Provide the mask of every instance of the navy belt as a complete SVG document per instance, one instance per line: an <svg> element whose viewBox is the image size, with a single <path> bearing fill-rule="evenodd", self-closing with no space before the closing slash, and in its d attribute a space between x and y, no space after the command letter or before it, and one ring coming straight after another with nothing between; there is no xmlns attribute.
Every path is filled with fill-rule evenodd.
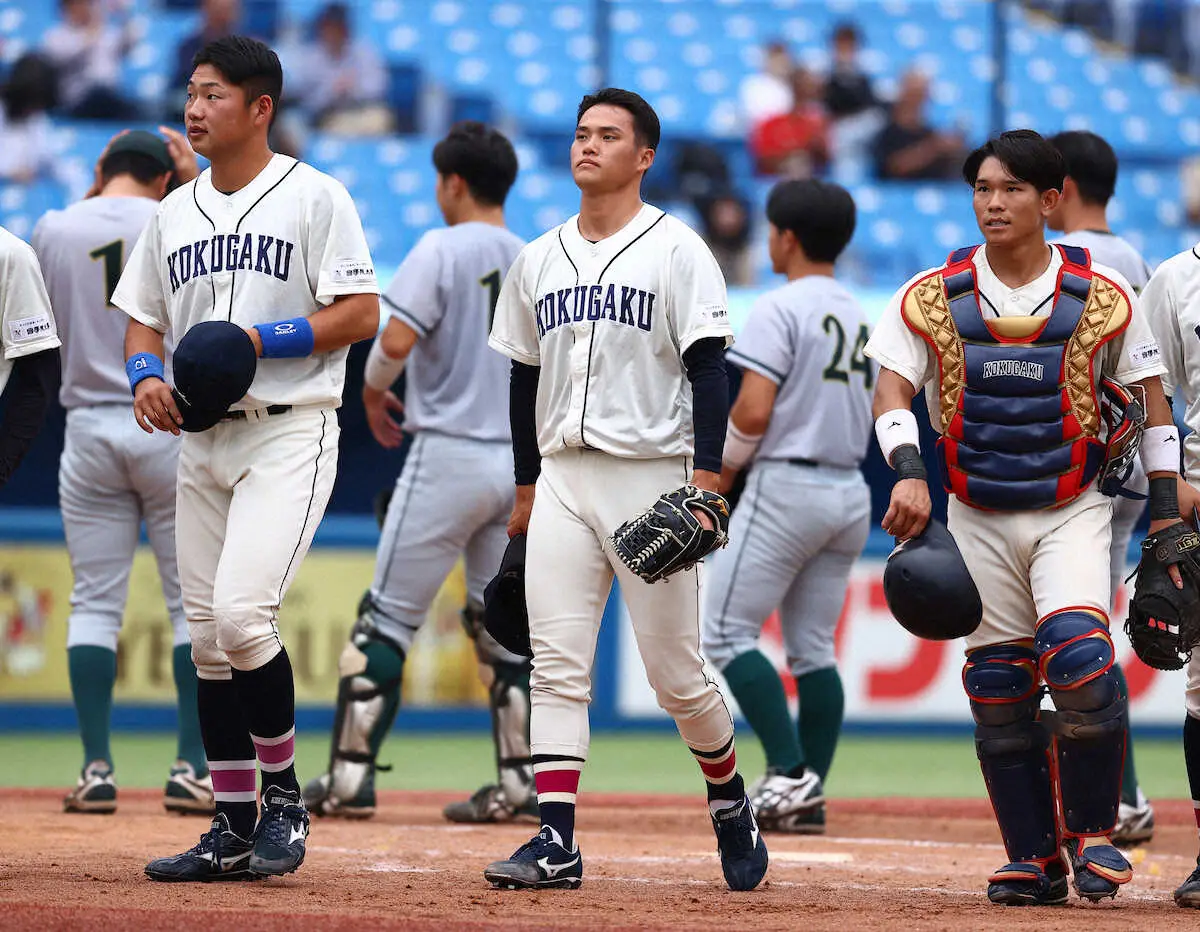
<svg viewBox="0 0 1200 932"><path fill-rule="evenodd" d="M272 416L288 412L292 409L292 405L270 405L265 410L267 416ZM223 419L227 421L247 419L247 412L243 410L236 410L227 412Z"/></svg>
<svg viewBox="0 0 1200 932"><path fill-rule="evenodd" d="M790 464L795 465L814 468L818 468L824 465L816 461L805 458L791 458L787 460Z"/></svg>

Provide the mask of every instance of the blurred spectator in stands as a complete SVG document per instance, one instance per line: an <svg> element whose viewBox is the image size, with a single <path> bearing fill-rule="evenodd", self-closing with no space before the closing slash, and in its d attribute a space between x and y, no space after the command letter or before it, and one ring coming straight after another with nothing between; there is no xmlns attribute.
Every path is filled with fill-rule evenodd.
<svg viewBox="0 0 1200 932"><path fill-rule="evenodd" d="M353 38L351 28L349 7L344 3L329 3L319 13L314 23L314 41L298 50L288 70L293 99L312 124L328 132L352 135L380 135L392 131L395 118L386 101L388 73L379 53L370 41Z"/></svg>
<svg viewBox="0 0 1200 932"><path fill-rule="evenodd" d="M779 41L772 41L764 47L761 71L744 77L739 88L739 110L746 131L752 134L764 121L788 112L792 106L791 74L795 67L793 60L785 44Z"/></svg>
<svg viewBox="0 0 1200 932"><path fill-rule="evenodd" d="M756 171L760 174L802 179L807 178L824 168L828 159L827 118L822 102L822 84L815 74L804 68L796 68L792 76L793 105L789 111L766 120L751 134L750 147L755 160Z"/></svg>
<svg viewBox="0 0 1200 932"><path fill-rule="evenodd" d="M180 42L176 51L176 61L170 92L173 112L182 115L183 90L193 71L193 58L198 51L210 42L238 32L242 22L242 12L241 0L202 0L201 7L202 20L198 29Z"/></svg>
<svg viewBox="0 0 1200 932"><path fill-rule="evenodd" d="M128 20L120 27L110 24L99 0L59 0L63 20L49 29L44 36L42 49L58 73L60 105L69 116L86 119L134 120L139 116L137 107L122 96L118 90L122 61L136 40L131 24ZM112 6L122 14L126 12L125 0Z"/></svg>
<svg viewBox="0 0 1200 932"><path fill-rule="evenodd" d="M38 53L26 53L13 64L7 80L0 90L0 147L0 180L26 183L40 176L51 175L55 166L50 136L51 126L47 111L56 106L56 76L52 65Z"/></svg>
<svg viewBox="0 0 1200 932"><path fill-rule="evenodd" d="M824 102L830 120L829 137L830 158L834 175L839 179L852 184L869 174L873 140L884 125L885 117L869 77L860 64L861 35L853 23L843 22L836 26L832 34L831 67L826 79Z"/></svg>
<svg viewBox="0 0 1200 932"><path fill-rule="evenodd" d="M876 172L878 178L892 180L921 180L958 178L965 152L965 143L961 133L947 133L936 130L926 121L925 108L929 94L929 78L914 69L903 76L899 93L891 107L887 122L875 140L874 149Z"/></svg>
<svg viewBox="0 0 1200 932"><path fill-rule="evenodd" d="M722 192L713 197L705 198L697 204L703 224L702 234L719 266L728 285L735 286L745 286L753 284L754 274L750 248L751 229L749 212L746 203L733 192Z"/></svg>

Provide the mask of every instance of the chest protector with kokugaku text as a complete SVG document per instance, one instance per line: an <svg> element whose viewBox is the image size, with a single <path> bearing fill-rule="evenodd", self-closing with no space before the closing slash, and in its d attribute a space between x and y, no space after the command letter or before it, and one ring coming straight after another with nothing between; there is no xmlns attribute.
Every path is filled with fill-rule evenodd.
<svg viewBox="0 0 1200 932"><path fill-rule="evenodd" d="M973 260L977 246L952 252L943 268L915 283L905 295L901 311L907 326L926 341L937 360L941 436L936 447L944 489L965 503L981 509L1008 511L1059 507L1075 499L1094 481L1105 459L1094 359L1105 343L1122 333L1130 320L1131 304L1121 288L1092 270L1089 252L1078 247L1056 246L1063 258L1049 315L983 318Z"/></svg>

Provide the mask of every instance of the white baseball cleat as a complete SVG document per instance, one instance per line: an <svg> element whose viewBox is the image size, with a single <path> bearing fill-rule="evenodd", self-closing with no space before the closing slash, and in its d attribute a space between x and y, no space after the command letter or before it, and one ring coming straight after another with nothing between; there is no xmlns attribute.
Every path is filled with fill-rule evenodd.
<svg viewBox="0 0 1200 932"><path fill-rule="evenodd" d="M751 800L760 826L763 830L807 833L813 830L806 825L812 821L810 817L825 803L822 782L815 771L807 768L799 778L771 772L752 786Z"/></svg>

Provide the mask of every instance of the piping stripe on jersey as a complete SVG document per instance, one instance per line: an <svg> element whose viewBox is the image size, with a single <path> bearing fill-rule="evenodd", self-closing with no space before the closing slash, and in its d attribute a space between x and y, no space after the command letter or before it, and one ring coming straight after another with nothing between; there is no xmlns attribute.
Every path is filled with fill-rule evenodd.
<svg viewBox="0 0 1200 932"><path fill-rule="evenodd" d="M580 438L585 448L590 446L586 440L586 413L589 393L591 365L596 341L596 322L593 320L589 338L589 347L588 360L584 386L584 396L580 419ZM660 211L660 216L648 227L617 252L604 267L597 278L596 284L601 284L604 275L616 260L626 251L661 222L667 213ZM578 272L576 268L576 283L578 286ZM561 226L559 238L561 244Z"/></svg>
<svg viewBox="0 0 1200 932"><path fill-rule="evenodd" d="M214 234L216 233L216 225L212 219L199 204L197 193L198 178L190 182L192 190L194 205L203 217L209 222ZM215 282L212 275L208 276L212 300L212 317L214 320L217 310L216 305ZM182 333L175 336L176 342L182 337Z"/></svg>
<svg viewBox="0 0 1200 932"><path fill-rule="evenodd" d="M378 587L379 592L386 590L395 550L398 545L408 508L413 496L413 492L419 483L419 474L425 443L425 432L418 430L401 471L401 477L410 479L395 527L391 533L391 544L386 561L383 577ZM409 460L411 460L412 472L408 477ZM389 505L389 513L395 502ZM376 588L373 584L372 589Z"/></svg>
<svg viewBox="0 0 1200 932"><path fill-rule="evenodd" d="M565 224L561 224L557 231L557 238L564 255L572 267L575 273L575 286L577 287L579 283L579 269L567 250L562 238L562 230ZM575 344L574 328L571 328L572 342L572 349ZM563 443L564 447L568 446L564 428ZM569 391L571 390L571 383L569 377L567 383ZM589 365L588 370L590 375L590 346L589 349ZM585 385L585 411L586 409L586 383ZM582 415L581 417L581 440L582 438ZM568 399L568 411L571 402Z"/></svg>
<svg viewBox="0 0 1200 932"><path fill-rule="evenodd" d="M234 233L240 235L240 228L241 224L249 214L269 194L287 179L300 163L296 160L283 176L274 183L255 200L240 217L235 227ZM232 321L232 315L236 285L237 270L235 267L230 280L230 303L228 320Z"/></svg>
<svg viewBox="0 0 1200 932"><path fill-rule="evenodd" d="M298 540L280 583L279 589L282 593L306 533L308 524L312 516L312 507L315 497L315 492L320 472L320 461L324 451L324 445L327 429L328 411L322 411L322 432L319 440L317 454L314 460L314 473L305 517Z"/></svg>
<svg viewBox="0 0 1200 932"><path fill-rule="evenodd" d="M740 364L738 360L742 360L754 367L767 371L776 377L782 383L787 376L774 368L752 357L742 353L737 353L733 348L727 349L727 357L736 364ZM748 368L743 365L742 368Z"/></svg>
<svg viewBox="0 0 1200 932"><path fill-rule="evenodd" d="M387 306L391 308L395 315L400 317L422 338L427 338L431 332L409 312L393 301L385 294L381 293L380 298Z"/></svg>

